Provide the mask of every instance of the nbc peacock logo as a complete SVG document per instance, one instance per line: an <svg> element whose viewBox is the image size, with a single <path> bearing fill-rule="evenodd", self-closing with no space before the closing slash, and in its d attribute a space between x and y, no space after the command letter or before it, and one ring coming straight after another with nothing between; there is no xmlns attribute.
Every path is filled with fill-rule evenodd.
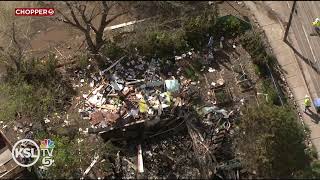
<svg viewBox="0 0 320 180"><path fill-rule="evenodd" d="M41 140L40 149L53 149L55 146L54 141L53 141L50 139L44 139L42 142Z"/></svg>

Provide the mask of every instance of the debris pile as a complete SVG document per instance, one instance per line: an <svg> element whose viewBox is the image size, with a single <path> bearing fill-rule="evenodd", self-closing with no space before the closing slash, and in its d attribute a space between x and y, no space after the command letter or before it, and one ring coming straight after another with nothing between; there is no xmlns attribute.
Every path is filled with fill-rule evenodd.
<svg viewBox="0 0 320 180"><path fill-rule="evenodd" d="M180 77L178 80L172 73L171 76L161 74L160 69L160 64L159 60L153 59L148 63L140 58L138 61L131 61L127 63L119 63L123 58L122 58L105 70L101 71L98 76L94 75L89 79L87 83L92 88L88 94L83 94L84 106L78 110L79 112L84 119L89 119L92 126L90 130L96 132L96 129L102 129L119 127L129 123L133 123L139 120L145 120L173 111L174 107L182 106L183 102L181 96L181 92L184 92L190 81L184 80L181 84ZM86 83L83 78L80 85L81 86ZM188 55L192 55L191 51Z"/></svg>
<svg viewBox="0 0 320 180"><path fill-rule="evenodd" d="M99 134L106 140L112 139L112 141L125 140L128 146L141 148L134 148L135 153L124 153L125 155L118 155L118 160L113 161L115 169L112 177L127 178L134 178L134 175L143 174L149 178L232 178L239 179L239 171L242 166L231 162L238 162L235 157L231 141L234 131L234 125L240 114L240 106L245 105L246 98L233 98L232 93L226 86L226 81L223 77L221 70L211 67L216 57L212 35L208 43L209 52L202 54L198 52L191 51L166 61L154 58L150 60L138 56L135 61L123 56L106 69L96 74L92 74L90 78L81 78L79 87L88 87L90 91L82 96L82 105L79 110L83 119L88 119L92 127L87 131L92 134ZM230 73L233 81L241 83L249 81L241 63L238 71L235 66ZM193 77L197 71L203 73L205 81L200 81ZM208 80L206 75L218 77L216 81ZM128 154L136 154L135 158L126 155ZM219 43L225 42L223 36ZM195 62L201 64L199 68ZM229 166L229 160L233 166Z"/></svg>

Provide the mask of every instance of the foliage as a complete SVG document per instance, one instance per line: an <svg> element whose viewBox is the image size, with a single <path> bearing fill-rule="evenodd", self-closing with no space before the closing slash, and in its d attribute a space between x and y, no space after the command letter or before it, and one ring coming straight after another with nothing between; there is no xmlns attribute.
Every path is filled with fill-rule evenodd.
<svg viewBox="0 0 320 180"><path fill-rule="evenodd" d="M0 105L0 119L5 121L14 120L17 113L22 113L22 115L32 118L34 120L39 120L52 111L61 110L68 102L73 94L75 93L70 83L63 78L55 69L56 61L53 57L49 57L45 62L34 59L24 63L20 72L12 71L9 68L5 81L0 84L1 101L4 101Z"/></svg>
<svg viewBox="0 0 320 180"><path fill-rule="evenodd" d="M140 53L146 56L151 57L156 56L162 58L172 57L176 54L181 54L190 49L190 48L201 49L209 37L209 34L213 33L213 27L215 23L216 9L205 5L201 2L194 2L191 7L194 9L192 6L199 6L200 9L189 11L186 16L182 15L178 18L172 20L167 18L160 23L156 23L156 25L150 24L149 25L148 29L144 29L132 43L130 43L135 45L127 45L132 48L137 47ZM190 4L186 2L164 2L158 3L154 2L157 6L168 5L172 5L172 8L177 8L177 7L189 9ZM143 6L148 3L138 3ZM180 9L175 9L176 13ZM125 41L127 42L127 38Z"/></svg>
<svg viewBox="0 0 320 180"><path fill-rule="evenodd" d="M185 36L183 31L168 31L162 30L164 31L148 31L145 36L141 38L141 41L136 45L138 46L138 50L143 54L149 57L155 56L160 57L173 57L174 55L174 50L178 53L182 53L185 49L186 51L187 43L185 40Z"/></svg>
<svg viewBox="0 0 320 180"><path fill-rule="evenodd" d="M200 11L204 9L208 6L206 2L198 1L138 1L134 3L135 10L140 13L139 14L139 15L147 17L156 16L160 16L160 17L168 19L169 18L173 18L186 15L193 15L196 9Z"/></svg>
<svg viewBox="0 0 320 180"><path fill-rule="evenodd" d="M189 45L194 48L196 49L200 49L202 48L204 44L203 43L207 41L209 37L208 38L209 34L214 33L213 28L215 24L215 18L212 11L205 11L203 14L193 17L188 18L183 26L184 29L186 33L186 41L187 39Z"/></svg>
<svg viewBox="0 0 320 180"><path fill-rule="evenodd" d="M109 140L109 141L105 142L107 143L102 144L103 153L104 153L103 155L106 159L106 163L104 165L105 170L109 172L111 172L113 167L112 164L113 163L112 160L116 158L116 154L120 151L120 153L123 149L120 148L116 146Z"/></svg>
<svg viewBox="0 0 320 180"><path fill-rule="evenodd" d="M187 78L192 80L193 81L197 81L198 79L198 77L195 72L192 68L187 67L187 68L184 69L184 73Z"/></svg>
<svg viewBox="0 0 320 180"><path fill-rule="evenodd" d="M42 178L59 179L64 179L68 178L77 179L82 176L81 169L84 170L89 166L93 159L95 153L99 154L99 160L105 159L106 161L104 163L100 162L103 169L103 171L112 171L112 165L110 160L115 158L118 151L121 151L122 149L115 146L109 141L105 143L99 143L99 141L93 141L88 138L83 138L79 135L74 138L64 136L60 136L56 135L52 136L45 134L39 134L36 136L38 140L42 140L49 137L54 141L55 145L53 152L53 157L54 161L53 165L48 168L48 170L41 173L38 172ZM91 146L85 146L90 143ZM38 165L38 167L41 163L36 164ZM40 160L37 162L42 162Z"/></svg>
<svg viewBox="0 0 320 180"><path fill-rule="evenodd" d="M269 62L270 59L266 51L265 47L261 38L259 34L253 31L247 31L242 37L241 35L240 41L242 45L247 51L251 56L254 64L261 66Z"/></svg>
<svg viewBox="0 0 320 180"><path fill-rule="evenodd" d="M244 35L240 37L240 42L246 51L250 54L254 64L256 73L261 77L263 81L262 88L264 92L264 93L268 94L269 102L275 105L281 105L281 102L278 96L278 93L276 89L273 85L268 78L271 78L271 72L275 79L279 79L280 78L280 74L276 70L275 72L277 62L275 57L269 52L268 52L266 47L259 33L252 31L247 31ZM286 101L285 97L283 100ZM279 92L280 94L283 92Z"/></svg>
<svg viewBox="0 0 320 180"><path fill-rule="evenodd" d="M84 55L82 55L80 56L78 61L75 62L77 63L76 66L77 68L82 69L82 70L87 68L90 63L88 56Z"/></svg>
<svg viewBox="0 0 320 180"><path fill-rule="evenodd" d="M114 61L118 59L123 56L124 52L122 48L117 45L116 43L108 41L104 46L102 50L103 54L107 57Z"/></svg>
<svg viewBox="0 0 320 180"><path fill-rule="evenodd" d="M48 170L43 174L44 178L56 179L65 178L81 178L75 176L79 173L77 171L79 167L79 161L78 146L77 141L72 140L67 137L61 136L54 136L50 139L54 141L55 145L53 152L53 156L54 162L52 166L50 166Z"/></svg>
<svg viewBox="0 0 320 180"><path fill-rule="evenodd" d="M239 124L240 130L238 142L239 142L239 149L244 159L245 166L252 171L255 170L259 177L270 178L290 178L302 171L309 163L309 159L304 150L306 149L304 142L305 138L305 134L294 113L289 107L275 107L272 105L262 105L259 107L249 107L244 113Z"/></svg>
<svg viewBox="0 0 320 180"><path fill-rule="evenodd" d="M273 82L269 82L272 80L264 80L262 83L262 89L264 93L268 94L268 99L267 103L277 105L281 105L281 102L275 88L274 87L272 83Z"/></svg>
<svg viewBox="0 0 320 180"><path fill-rule="evenodd" d="M267 52L267 50L263 42L259 33L252 31L247 31L242 37L241 35L240 41L242 45L251 56L253 62L257 67L257 71L261 77L265 77L269 76L268 69L267 65L269 65L271 69L275 67L276 63L276 60L274 56Z"/></svg>
<svg viewBox="0 0 320 180"><path fill-rule="evenodd" d="M235 37L242 34L243 33L248 29L250 28L248 24L242 21L236 17L235 16L227 15L229 16L220 17L217 21L217 23L215 27L219 33L221 35Z"/></svg>

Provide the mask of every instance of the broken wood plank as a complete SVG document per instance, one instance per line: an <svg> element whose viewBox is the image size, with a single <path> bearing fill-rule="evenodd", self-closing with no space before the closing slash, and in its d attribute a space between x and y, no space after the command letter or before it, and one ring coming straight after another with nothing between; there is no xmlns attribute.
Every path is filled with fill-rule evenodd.
<svg viewBox="0 0 320 180"><path fill-rule="evenodd" d="M87 168L82 177L86 176L90 171L95 164L97 163L99 156L100 155L96 154L94 156L94 160L93 160L88 168Z"/></svg>
<svg viewBox="0 0 320 180"><path fill-rule="evenodd" d="M103 74L111 69L115 66L122 60L127 56L122 56L122 57L110 66L106 69L102 71Z"/></svg>

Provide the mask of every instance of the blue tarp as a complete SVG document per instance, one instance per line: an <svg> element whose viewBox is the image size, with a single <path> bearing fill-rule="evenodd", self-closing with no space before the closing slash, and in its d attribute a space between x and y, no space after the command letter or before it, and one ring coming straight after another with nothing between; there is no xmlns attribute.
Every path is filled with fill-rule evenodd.
<svg viewBox="0 0 320 180"><path fill-rule="evenodd" d="M314 100L314 106L316 107L320 107L320 98L318 98Z"/></svg>

